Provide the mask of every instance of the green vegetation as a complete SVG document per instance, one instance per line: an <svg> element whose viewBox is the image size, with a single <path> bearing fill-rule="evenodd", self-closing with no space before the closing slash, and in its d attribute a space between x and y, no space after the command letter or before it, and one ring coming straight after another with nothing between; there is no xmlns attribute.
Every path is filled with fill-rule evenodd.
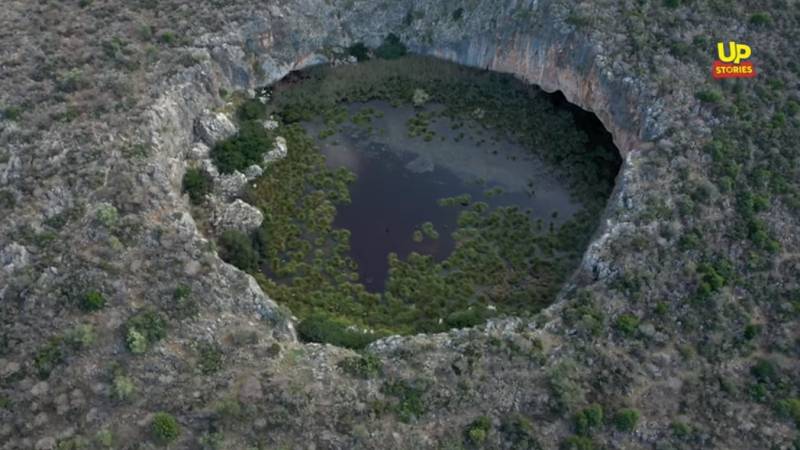
<svg viewBox="0 0 800 450"><path fill-rule="evenodd" d="M126 340L129 350L135 354L139 354L143 353L153 344L166 337L166 321L161 313L153 309L145 309L130 318L129 318L126 324Z"/></svg>
<svg viewBox="0 0 800 450"><path fill-rule="evenodd" d="M632 336L636 331L639 325L640 320L637 316L630 314L623 314L618 317L615 325L618 331L627 336Z"/></svg>
<svg viewBox="0 0 800 450"><path fill-rule="evenodd" d="M211 192L213 188L213 179L208 173L201 169L197 168L189 168L183 178L183 191L189 194L191 202L196 205L202 204L205 200L205 196Z"/></svg>
<svg viewBox="0 0 800 450"><path fill-rule="evenodd" d="M109 228L113 227L117 222L119 218L118 211L113 205L105 203L101 203L97 208L96 213L96 218L98 222Z"/></svg>
<svg viewBox="0 0 800 450"><path fill-rule="evenodd" d="M349 55L356 57L357 61L361 62L365 61L369 59L369 50L362 42L358 42L348 47L347 51Z"/></svg>
<svg viewBox="0 0 800 450"><path fill-rule="evenodd" d="M163 412L158 412L153 417L151 424L151 432L154 439L159 443L165 445L175 441L180 435L181 431L180 426L175 418L170 414Z"/></svg>
<svg viewBox="0 0 800 450"><path fill-rule="evenodd" d="M381 45L375 51L376 57L389 60L401 58L407 54L407 50L405 46L395 34L389 34Z"/></svg>
<svg viewBox="0 0 800 450"><path fill-rule="evenodd" d="M778 401L776 405L776 409L779 415L790 419L794 421L797 426L800 427L800 398L790 398L788 399L783 399Z"/></svg>
<svg viewBox="0 0 800 450"><path fill-rule="evenodd" d="M548 304L577 263L611 188L620 161L605 149L588 146L586 133L576 131L572 116L557 109L535 89L515 81L510 76L477 71L421 57L405 57L397 60L373 61L334 68L313 67L288 86L275 85L270 104L251 104L237 115L245 125L238 135L217 144L211 153L222 172L243 168L260 158L272 145L272 136L283 136L291 150L286 158L275 162L245 193L245 200L265 213L261 228L249 235L227 230L217 241L221 258L252 274L267 293L299 317L298 335L306 341L328 343L358 349L386 334L428 332L478 325L494 314L532 314ZM482 122L496 133L516 139L562 172L575 196L587 208L560 226L547 229L516 207L489 208L488 204L464 195L440 200L442 208L459 208L458 227L452 234L457 249L444 262L416 252L401 260L396 254L387 255L390 269L384 294L369 293L359 281L356 263L348 256L350 232L332 227L337 207L350 202L349 185L355 178L347 169L329 170L314 141L298 123L320 117L326 126L320 137L328 136L349 119L358 126L368 127L376 112L366 107L349 117L343 103L381 99L397 105L412 105L420 90L430 94L430 101L445 106L440 114L463 124L480 111ZM433 136L427 125L434 117L432 112L419 111L409 124L411 132L424 139ZM431 222L422 224L411 238L416 241L439 238L439 233ZM257 118L276 116L282 125L268 134ZM382 51L393 46L388 38ZM497 188L487 195L500 195Z"/></svg>
<svg viewBox="0 0 800 450"><path fill-rule="evenodd" d="M722 99L722 95L719 91L715 90L703 90L699 91L695 94L696 98L703 102L708 103L718 103Z"/></svg>
<svg viewBox="0 0 800 450"><path fill-rule="evenodd" d="M223 232L218 241L220 257L225 261L234 265L239 268L250 271L257 270L258 266L258 256L249 237L245 234L237 230L227 230Z"/></svg>
<svg viewBox="0 0 800 450"><path fill-rule="evenodd" d="M94 438L95 444L101 448L113 448L114 444L114 438L113 434L110 430L106 429L101 429L95 434Z"/></svg>
<svg viewBox="0 0 800 450"><path fill-rule="evenodd" d="M537 434L530 420L524 416L518 413L513 413L503 418L500 431L503 435L511 444L511 450L541 450L542 446L537 439Z"/></svg>
<svg viewBox="0 0 800 450"><path fill-rule="evenodd" d="M119 401L125 401L130 399L135 391L135 386L132 380L126 376L120 374L114 377L112 387L112 394L115 399Z"/></svg>
<svg viewBox="0 0 800 450"><path fill-rule="evenodd" d="M65 342L69 344L73 348L77 350L89 348L95 341L96 337L92 325L88 324L81 324L70 330L65 337Z"/></svg>
<svg viewBox="0 0 800 450"><path fill-rule="evenodd" d="M241 171L254 164L260 164L265 153L272 149L274 137L263 125L258 119L248 119L240 123L238 133L235 137L216 143L210 153L212 159L221 173L231 173L237 170ZM251 111L239 116L247 118L260 115ZM247 106L253 103L246 103Z"/></svg>
<svg viewBox="0 0 800 450"><path fill-rule="evenodd" d="M575 415L574 422L576 431L579 435L586 436L590 435L595 431L602 427L603 423L603 410L601 406L597 404L592 404Z"/></svg>
<svg viewBox="0 0 800 450"><path fill-rule="evenodd" d="M376 336L351 328L346 322L332 318L324 313L316 313L301 321L297 327L298 335L304 340L309 342L326 343L354 349L361 349L377 338Z"/></svg>
<svg viewBox="0 0 800 450"><path fill-rule="evenodd" d="M62 340L59 338L51 338L48 343L37 352L34 358L34 365L38 374L41 379L47 379L52 371L57 366L64 362L65 356L62 347Z"/></svg>
<svg viewBox="0 0 800 450"><path fill-rule="evenodd" d="M563 441L559 448L562 450L594 450L597 448L591 438L583 436L571 436Z"/></svg>
<svg viewBox="0 0 800 450"><path fill-rule="evenodd" d="M481 445L486 440L491 428L491 420L485 416L481 416L471 423L466 430L466 437L469 442L476 445Z"/></svg>
<svg viewBox="0 0 800 450"><path fill-rule="evenodd" d="M755 13L751 15L749 20L751 24L758 26L766 26L771 24L772 20L769 14L765 12L758 12L760 13Z"/></svg>
<svg viewBox="0 0 800 450"><path fill-rule="evenodd" d="M218 344L203 342L198 347L198 360L197 365L203 375L209 375L215 373L221 369L223 365L223 354L222 350Z"/></svg>
<svg viewBox="0 0 800 450"><path fill-rule="evenodd" d="M89 291L82 297L80 305L82 310L88 312L92 312L97 311L101 309L106 305L106 301L103 295L98 291Z"/></svg>
<svg viewBox="0 0 800 450"><path fill-rule="evenodd" d="M640 414L637 410L633 409L624 409L619 411L615 414L613 418L613 422L615 426L619 431L630 432L634 431L639 420Z"/></svg>
<svg viewBox="0 0 800 450"><path fill-rule="evenodd" d="M363 356L346 358L339 362L338 365L343 371L355 377L367 379L376 377L383 373L383 362L376 356L368 353Z"/></svg>
<svg viewBox="0 0 800 450"><path fill-rule="evenodd" d="M422 399L425 390L424 387L419 386L420 382L400 380L384 384L383 388L383 392L390 396L396 397L398 401L393 408L394 411L403 422L410 422L422 416L428 410Z"/></svg>

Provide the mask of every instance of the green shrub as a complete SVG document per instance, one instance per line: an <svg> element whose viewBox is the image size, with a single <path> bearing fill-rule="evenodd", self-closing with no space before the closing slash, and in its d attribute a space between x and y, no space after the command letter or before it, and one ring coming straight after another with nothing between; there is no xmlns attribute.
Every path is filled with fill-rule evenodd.
<svg viewBox="0 0 800 450"><path fill-rule="evenodd" d="M537 439L537 434L534 429L533 425L529 419L518 413L513 413L503 419L500 430L506 439L511 442L511 450L541 450L542 446Z"/></svg>
<svg viewBox="0 0 800 450"><path fill-rule="evenodd" d="M564 440L560 446L560 450L594 450L595 448L594 442L589 437L581 436L571 436Z"/></svg>
<svg viewBox="0 0 800 450"><path fill-rule="evenodd" d="M624 409L617 412L613 418L613 422L617 429L621 431L628 432L634 431L639 420L640 414L637 410L633 409Z"/></svg>
<svg viewBox="0 0 800 450"><path fill-rule="evenodd" d="M338 365L344 372L356 377L367 379L377 377L382 373L383 367L382 361L376 356L372 354L368 354L358 357L352 357L346 358L339 362Z"/></svg>
<svg viewBox="0 0 800 450"><path fill-rule="evenodd" d="M217 143L212 147L210 156L221 173L231 173L237 170L242 171L252 165L261 163L266 152L272 149L273 143L272 135L267 131L259 121L249 120L242 123L239 131L235 136ZM254 112L241 113L248 116Z"/></svg>
<svg viewBox="0 0 800 450"><path fill-rule="evenodd" d="M141 333L135 329L131 328L132 329L128 329L126 337L126 343L130 351L135 354L142 354L146 352L148 345L147 338Z"/></svg>
<svg viewBox="0 0 800 450"><path fill-rule="evenodd" d="M219 345L215 343L203 343L199 345L198 352L198 367L203 374L207 375L212 374L220 370L223 365L223 352Z"/></svg>
<svg viewBox="0 0 800 450"><path fill-rule="evenodd" d="M784 417L789 418L795 422L798 427L800 427L800 398L790 398L788 399L779 400L776 405L776 409L779 415Z"/></svg>
<svg viewBox="0 0 800 450"><path fill-rule="evenodd" d="M40 378L45 379L49 378L50 374L55 367L64 362L64 354L62 348L62 342L60 338L53 338L42 348L38 351L34 358L34 365Z"/></svg>
<svg viewBox="0 0 800 450"><path fill-rule="evenodd" d="M474 421L467 427L466 434L467 440L473 444L480 445L485 441L491 428L491 422L489 418L485 416L481 416Z"/></svg>
<svg viewBox="0 0 800 450"><path fill-rule="evenodd" d="M177 37L174 32L169 31L165 31L160 34L158 38L160 42L167 45L171 45L175 43L177 41Z"/></svg>
<svg viewBox="0 0 800 450"><path fill-rule="evenodd" d="M96 445L102 448L113 448L114 444L114 439L113 434L110 430L106 429L101 429L95 434L94 439Z"/></svg>
<svg viewBox="0 0 800 450"><path fill-rule="evenodd" d="M321 313L315 313L299 323L297 327L298 336L305 341L310 342L325 343L353 349L362 349L378 337L376 336L348 328L348 325L341 321L331 318L325 314Z"/></svg>
<svg viewBox="0 0 800 450"><path fill-rule="evenodd" d="M615 325L617 329L623 334L627 336L631 336L635 333L639 326L640 320L637 316L630 314L621 314L618 318Z"/></svg>
<svg viewBox="0 0 800 450"><path fill-rule="evenodd" d="M254 121L264 121L267 117L267 111L265 105L257 98L253 98L247 100L241 104L237 110L237 117L241 122Z"/></svg>
<svg viewBox="0 0 800 450"><path fill-rule="evenodd" d="M691 428L688 424L679 421L675 421L671 423L670 427L672 430L674 436L679 439L684 439L688 437L692 432Z"/></svg>
<svg viewBox="0 0 800 450"><path fill-rule="evenodd" d="M474 307L451 313L447 316L445 321L448 327L453 328L465 328L477 326L481 324L486 320L483 313L483 308Z"/></svg>
<svg viewBox="0 0 800 450"><path fill-rule="evenodd" d="M191 287L182 284L177 286L172 297L173 302L168 309L172 317L180 319L183 319L195 316L199 310L197 303L191 295Z"/></svg>
<svg viewBox="0 0 800 450"><path fill-rule="evenodd" d="M129 348L133 353L138 354L144 353L148 347L162 339L166 336L166 321L162 314L153 309L147 308L128 319L126 326L126 340Z"/></svg>
<svg viewBox="0 0 800 450"><path fill-rule="evenodd" d="M2 115L8 120L13 121L17 121L20 117L22 112L21 108L15 107L7 107L2 111Z"/></svg>
<svg viewBox="0 0 800 450"><path fill-rule="evenodd" d="M116 207L110 204L106 203L101 203L96 210L96 217L97 221L104 225L105 227L110 228L117 224L119 217L118 211Z"/></svg>
<svg viewBox="0 0 800 450"><path fill-rule="evenodd" d="M365 61L369 59L369 50L362 42L358 42L348 47L347 51L349 55L354 56L360 62Z"/></svg>
<svg viewBox="0 0 800 450"><path fill-rule="evenodd" d="M163 412L158 412L153 417L151 425L151 431L154 438L159 444L168 444L175 441L180 435L181 431L180 426L175 418L170 414Z"/></svg>
<svg viewBox="0 0 800 450"><path fill-rule="evenodd" d="M669 8L674 9L680 6L681 2L680 0L663 0L663 2L664 6Z"/></svg>
<svg viewBox="0 0 800 450"><path fill-rule="evenodd" d="M592 404L575 415L574 421L576 432L580 435L588 436L594 431L602 426L603 422L603 407L597 404Z"/></svg>
<svg viewBox="0 0 800 450"><path fill-rule="evenodd" d="M219 239L219 254L222 259L240 269L247 271L252 271L258 269L258 256L253 248L251 240L247 235L237 230L228 230L223 232Z"/></svg>
<svg viewBox="0 0 800 450"><path fill-rule="evenodd" d="M90 443L88 439L79 435L77 435L66 439L59 440L57 446L57 450L85 450L89 448Z"/></svg>
<svg viewBox="0 0 800 450"><path fill-rule="evenodd" d="M213 186L213 179L205 170L198 168L189 168L186 172L183 178L183 192L188 193L192 204L198 205L204 203L206 195L212 192Z"/></svg>
<svg viewBox="0 0 800 450"><path fill-rule="evenodd" d="M70 330L65 337L65 341L71 346L76 349L83 349L87 348L93 344L95 340L95 334L92 325L88 324L81 324Z"/></svg>
<svg viewBox="0 0 800 450"><path fill-rule="evenodd" d="M88 312L92 312L97 311L101 309L106 305L106 301L103 295L98 291L89 291L82 297L80 305L82 310Z"/></svg>
<svg viewBox="0 0 800 450"><path fill-rule="evenodd" d="M757 362L751 369L751 373L759 382L766 383L778 382L779 376L777 367L771 361L762 359Z"/></svg>
<svg viewBox="0 0 800 450"><path fill-rule="evenodd" d="M0 193L0 209L13 209L16 205L16 199L13 193L7 190L2 190Z"/></svg>
<svg viewBox="0 0 800 450"><path fill-rule="evenodd" d="M715 90L701 90L703 91L698 91L695 95L696 98L702 102L709 103L718 103L722 99L722 95L719 91Z"/></svg>
<svg viewBox="0 0 800 450"><path fill-rule="evenodd" d="M391 60L400 58L406 55L407 51L406 47L395 34L389 34L381 45L375 50L375 54L378 58Z"/></svg>
<svg viewBox="0 0 800 450"><path fill-rule="evenodd" d="M464 8L460 7L453 11L452 16L452 20L455 21L461 21L463 17L464 12Z"/></svg>
<svg viewBox="0 0 800 450"><path fill-rule="evenodd" d="M398 402L393 408L400 420L407 423L420 417L425 413L427 409L423 401L422 396L425 390L419 386L416 382L400 380L400 381L387 382L382 389L385 394L393 396L397 398Z"/></svg>
<svg viewBox="0 0 800 450"><path fill-rule="evenodd" d="M123 375L116 375L113 380L112 392L112 396L116 399L120 401L125 401L131 398L135 390L135 385L131 379Z"/></svg>
<svg viewBox="0 0 800 450"><path fill-rule="evenodd" d="M772 21L771 17L768 13L764 12L758 12L760 13L755 13L750 16L750 23L756 26L765 26L770 25Z"/></svg>

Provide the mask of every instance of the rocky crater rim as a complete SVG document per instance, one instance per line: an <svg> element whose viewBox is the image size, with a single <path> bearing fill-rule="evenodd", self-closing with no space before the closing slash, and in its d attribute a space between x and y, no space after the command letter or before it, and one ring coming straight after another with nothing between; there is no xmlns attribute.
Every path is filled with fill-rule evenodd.
<svg viewBox="0 0 800 450"><path fill-rule="evenodd" d="M621 207L627 174L633 166L631 158L650 145L640 137L649 133L640 124L646 122L639 117L652 115L650 109L637 100L635 81L631 79L614 80L611 71L601 68L603 58L590 50L583 50L580 65L567 56L578 46L572 33L566 42L545 43L529 36L516 36L506 43L483 38L477 38L456 44L429 47L407 43L411 53L439 58L462 65L510 74L549 93L560 91L569 102L595 115L610 133L623 161L616 183L594 236L590 242L577 271L586 270L597 272L598 260L608 239L621 224L613 223ZM322 50L294 52L294 58L287 58L281 63L268 54L260 56L255 63L247 56L242 48L224 44L207 51L209 58L173 77L151 111L154 131L151 141L159 151L156 158L166 158L173 191L177 201L173 206L178 210L188 210L188 203L182 198L181 179L187 168L188 156L197 142L209 141L197 134L195 124L200 116L224 105L220 90L243 90L253 93L256 87L272 85L292 72L316 65L334 62ZM281 313L276 303L260 292L258 311L265 306L283 321L277 328L292 330L282 338L294 340L292 320ZM563 302L560 294L546 311ZM195 225L195 238L206 241ZM569 286L575 277L573 273L565 286ZM341 43L345 45L354 41L345 38ZM256 283L250 282L248 287L253 288Z"/></svg>

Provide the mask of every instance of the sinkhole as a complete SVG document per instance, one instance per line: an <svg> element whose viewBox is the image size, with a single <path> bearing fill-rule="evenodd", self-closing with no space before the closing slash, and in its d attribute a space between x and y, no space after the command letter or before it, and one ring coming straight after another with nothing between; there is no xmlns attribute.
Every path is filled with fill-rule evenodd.
<svg viewBox="0 0 800 450"><path fill-rule="evenodd" d="M609 134L594 115L569 104L560 93L548 94L509 75L466 67L424 56L406 56L389 60L378 59L337 66L318 66L292 73L264 90L264 97L240 101L236 114L240 131L236 136L216 144L210 154L220 172L244 171L254 163L265 169L248 187L242 199L263 211L264 223L250 234L226 230L217 240L220 257L253 275L267 294L299 317L298 333L303 340L360 348L385 335L436 332L477 325L494 316L529 316L549 305L578 265L612 191L621 160ZM278 137L285 139L289 153L280 160L269 153Z"/></svg>

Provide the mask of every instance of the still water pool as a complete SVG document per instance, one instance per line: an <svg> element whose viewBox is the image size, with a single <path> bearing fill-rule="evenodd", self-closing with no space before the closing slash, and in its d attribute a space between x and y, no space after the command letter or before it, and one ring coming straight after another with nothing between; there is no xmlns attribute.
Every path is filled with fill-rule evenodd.
<svg viewBox="0 0 800 450"><path fill-rule="evenodd" d="M468 194L473 202L483 201L491 207L516 205L535 221L540 221L544 230L562 223L581 209L581 205L572 198L565 185L533 154L511 140L483 127L478 119L471 121L457 121L440 115L440 105L429 104L422 107L394 106L381 100L348 105L348 117L361 117L357 122L348 121L332 130L319 119L302 124L310 136L314 136L329 168L346 168L356 174L356 181L350 186L351 204L338 206L334 227L351 230L350 255L357 263L360 280L370 292L383 291L389 267L386 256L393 251L403 260L412 252L431 255L438 261L444 260L454 249L455 243L451 236L462 206L440 206L440 199ZM438 238L413 236L425 222L431 222L438 233ZM425 123L425 132L411 137L409 122L421 117Z"/></svg>

